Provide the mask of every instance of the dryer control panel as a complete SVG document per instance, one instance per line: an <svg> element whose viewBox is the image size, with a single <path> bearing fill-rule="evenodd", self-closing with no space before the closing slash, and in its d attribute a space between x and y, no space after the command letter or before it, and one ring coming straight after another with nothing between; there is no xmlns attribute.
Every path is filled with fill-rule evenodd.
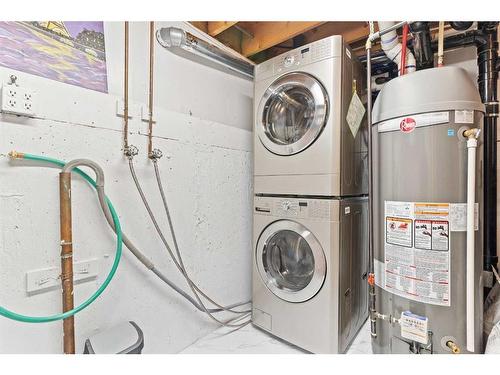
<svg viewBox="0 0 500 375"><path fill-rule="evenodd" d="M336 204L338 205L338 201L333 200L319 199L276 197L255 197L254 212L258 214L273 216L280 218L293 218L330 220L332 217L333 205Z"/></svg>
<svg viewBox="0 0 500 375"><path fill-rule="evenodd" d="M324 59L342 56L342 36L332 36L327 38L308 44L268 60L260 64L255 67L255 81L257 81L287 72L292 70L296 70L302 66L319 61Z"/></svg>

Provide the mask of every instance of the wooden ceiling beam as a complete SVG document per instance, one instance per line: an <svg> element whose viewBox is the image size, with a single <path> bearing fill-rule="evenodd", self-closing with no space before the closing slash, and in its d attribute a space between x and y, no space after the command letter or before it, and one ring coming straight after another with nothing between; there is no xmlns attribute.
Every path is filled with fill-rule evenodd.
<svg viewBox="0 0 500 375"><path fill-rule="evenodd" d="M233 26L237 24L237 21L208 21L207 24L207 33L212 36L214 37L228 29Z"/></svg>
<svg viewBox="0 0 500 375"><path fill-rule="evenodd" d="M274 22L268 21L266 22L240 22L238 25L249 32L254 37L249 37L247 36L242 39L242 54L247 57L267 49L308 31L326 22Z"/></svg>
<svg viewBox="0 0 500 375"><path fill-rule="evenodd" d="M191 24L200 30L206 33L208 33L208 22L206 21L189 21L190 25Z"/></svg>
<svg viewBox="0 0 500 375"><path fill-rule="evenodd" d="M369 35L369 28L366 22L328 22L305 33L304 38L305 43L309 43L334 35L342 35L348 44L361 40Z"/></svg>

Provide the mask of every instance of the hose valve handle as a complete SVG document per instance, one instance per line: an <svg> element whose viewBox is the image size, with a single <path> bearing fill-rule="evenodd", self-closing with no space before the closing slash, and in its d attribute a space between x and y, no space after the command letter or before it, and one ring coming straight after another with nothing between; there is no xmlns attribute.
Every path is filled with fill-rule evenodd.
<svg viewBox="0 0 500 375"><path fill-rule="evenodd" d="M133 159L134 156L138 155L139 151L138 148L132 145L131 145L124 147L124 154L127 158L132 159Z"/></svg>
<svg viewBox="0 0 500 375"><path fill-rule="evenodd" d="M477 128L471 128L473 129L468 129L463 132L463 136L468 139L478 139L481 133L481 129Z"/></svg>
<svg viewBox="0 0 500 375"><path fill-rule="evenodd" d="M154 162L158 161L163 155L162 151L158 149L154 148L149 154L148 157Z"/></svg>

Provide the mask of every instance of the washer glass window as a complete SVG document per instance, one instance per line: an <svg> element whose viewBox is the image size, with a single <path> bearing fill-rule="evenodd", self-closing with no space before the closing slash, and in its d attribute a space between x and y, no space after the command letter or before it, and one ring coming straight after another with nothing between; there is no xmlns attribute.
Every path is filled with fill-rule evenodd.
<svg viewBox="0 0 500 375"><path fill-rule="evenodd" d="M328 114L328 97L322 84L309 74L294 72L280 77L268 88L264 94L259 107L260 121L257 128L260 140L269 151L282 155L290 155L302 151L314 142L320 134L326 122Z"/></svg>
<svg viewBox="0 0 500 375"><path fill-rule="evenodd" d="M290 220L279 220L266 227L259 238L256 251L256 262L259 273L267 288L274 294L280 298L292 302L302 302L314 297L321 288L326 276L326 259L323 251L316 237L303 225Z"/></svg>
<svg viewBox="0 0 500 375"><path fill-rule="evenodd" d="M306 240L296 232L289 230L284 230L274 234L268 241L263 250L262 258L264 270L273 278L278 288L294 292L304 289L310 282L313 276L315 263L314 256L310 247Z"/></svg>

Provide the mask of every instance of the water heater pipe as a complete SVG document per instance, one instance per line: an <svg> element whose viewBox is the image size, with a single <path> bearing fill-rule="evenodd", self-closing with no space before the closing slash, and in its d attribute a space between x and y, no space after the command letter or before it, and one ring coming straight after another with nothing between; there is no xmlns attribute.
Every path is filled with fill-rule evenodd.
<svg viewBox="0 0 500 375"><path fill-rule="evenodd" d="M400 75L404 75L406 72L405 64L406 60L407 52L407 40L409 27L407 23L403 26L402 39L402 43L401 62L400 61L401 68Z"/></svg>
<svg viewBox="0 0 500 375"><path fill-rule="evenodd" d="M466 221L467 225L466 240L466 331L466 346L468 351L473 353L475 349L475 318L474 314L475 294L476 293L475 286L475 196L476 174L476 160L477 138L479 137L481 130L476 128L465 131L464 135L467 139L468 160L467 175L467 212Z"/></svg>
<svg viewBox="0 0 500 375"><path fill-rule="evenodd" d="M367 60L366 59L367 69L367 115L368 137L368 181L369 195L368 193L369 214L368 218L369 224L369 273L368 277L369 291L369 313L371 337L376 339L377 335L377 319L381 319L385 315L379 314L376 310L376 298L375 285L374 262L374 244L373 235L374 231L373 222L373 158L372 135L372 117L371 72L371 53L372 43L385 35L393 33L397 35L395 31L399 28L404 26L408 22L404 21L397 23L389 22L384 24L385 28L382 27L383 22L379 22L379 31L374 32L374 22L369 21L370 32L365 45Z"/></svg>
<svg viewBox="0 0 500 375"><path fill-rule="evenodd" d="M377 338L377 320L376 301L375 284L374 263L373 232L374 228L373 223L373 163L372 140L372 116L371 65L371 56L372 38L374 38L374 22L369 22L370 34L366 42L366 54L367 58L366 62L367 66L367 115L368 137L368 184L369 188L368 201L369 208L368 223L368 242L369 264L369 273L368 277L369 291L369 314L371 338Z"/></svg>
<svg viewBox="0 0 500 375"><path fill-rule="evenodd" d="M379 21L378 24L380 30L391 30L386 32L379 32L381 39L381 45L383 50L391 61L398 63L398 71L401 72L404 70L409 73L416 71L416 63L414 55L409 50L405 58L405 64L398 58L402 52L402 45L399 41L398 36L396 29L391 28L398 24L394 22L385 22Z"/></svg>
<svg viewBox="0 0 500 375"><path fill-rule="evenodd" d="M438 67L442 67L444 64L444 21L440 21L439 23L438 40Z"/></svg>

